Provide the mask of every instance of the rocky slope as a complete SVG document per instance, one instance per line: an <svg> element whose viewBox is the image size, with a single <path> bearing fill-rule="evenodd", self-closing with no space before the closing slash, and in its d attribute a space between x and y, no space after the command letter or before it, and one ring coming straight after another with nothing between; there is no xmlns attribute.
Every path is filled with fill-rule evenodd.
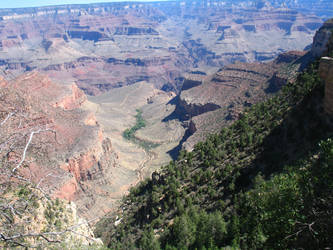
<svg viewBox="0 0 333 250"><path fill-rule="evenodd" d="M2 180L6 180L8 172L18 173L32 181L52 197L65 199L69 201L73 201L77 204L80 215L89 218L101 215L112 208L112 203L103 201L110 191L113 181L113 172L117 166L117 156L113 150L111 140L103 136L102 128L97 122L94 115L89 109L85 94L74 85L69 86L54 83L46 76L33 72L21 76L10 82L2 81L1 96L1 158L8 171L2 173Z"/></svg>
<svg viewBox="0 0 333 250"><path fill-rule="evenodd" d="M192 150L194 145L198 142L204 140L208 134L218 132L220 128L229 124L238 119L240 114L246 108L254 104L267 98L276 92L288 82L294 81L298 71L302 69L307 63L310 57L303 52L294 51L282 54L272 62L266 63L239 63L231 64L222 68L216 73L208 76L204 75L192 74L187 76L180 94L175 99L176 108L174 113L165 120L177 118L183 121L183 124L188 130L182 142L182 146L188 150Z"/></svg>
<svg viewBox="0 0 333 250"><path fill-rule="evenodd" d="M0 247L5 249L10 248L17 248L21 249L34 248L59 248L66 247L67 249L78 248L83 248L87 249L94 246L94 249L98 249L103 245L100 239L95 238L91 227L88 221L78 216L77 211L77 206L72 202L57 200L52 200L41 191L21 181L21 186L12 185L11 187L7 186L10 190L6 189L2 182L2 187L6 192L2 192L1 201L1 207L2 209L0 217L1 234Z"/></svg>
<svg viewBox="0 0 333 250"><path fill-rule="evenodd" d="M271 60L282 52L290 50L301 50L310 44L314 32L322 24L322 19L287 1L261 4L249 2L235 1L218 2L208 1L173 2L155 3L118 3L62 6L20 9L0 9L0 66L4 73L4 77L9 79L23 72L34 69L42 72L53 78L68 82L75 81L78 86L90 95L96 95L114 88L128 85L144 80L153 83L155 87L165 90L180 91L184 72L190 72L199 68L209 72L222 66L237 61L249 62ZM322 2L320 6L329 10L331 6L329 2Z"/></svg>

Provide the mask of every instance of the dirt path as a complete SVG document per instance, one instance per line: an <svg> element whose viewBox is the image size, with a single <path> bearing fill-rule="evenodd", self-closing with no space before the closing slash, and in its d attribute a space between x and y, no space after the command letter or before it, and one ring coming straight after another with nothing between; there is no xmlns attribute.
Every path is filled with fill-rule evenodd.
<svg viewBox="0 0 333 250"><path fill-rule="evenodd" d="M137 179L137 180L134 184L134 186L138 184L139 182L144 180L143 170L147 167L147 163L153 160L157 157L156 153L149 151L144 150L146 156L144 160L140 163L139 168L136 170L138 178Z"/></svg>
<svg viewBox="0 0 333 250"><path fill-rule="evenodd" d="M131 97L133 94L133 92L137 92L138 90L142 89L143 85L139 85L141 86L137 89L132 90L130 93L126 94L125 98L123 100L119 105L121 107L125 106L124 105L127 101L130 95Z"/></svg>

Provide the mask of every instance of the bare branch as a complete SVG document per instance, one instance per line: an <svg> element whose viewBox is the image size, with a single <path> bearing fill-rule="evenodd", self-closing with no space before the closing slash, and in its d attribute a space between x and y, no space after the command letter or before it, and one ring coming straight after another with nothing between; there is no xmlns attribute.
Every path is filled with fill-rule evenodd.
<svg viewBox="0 0 333 250"><path fill-rule="evenodd" d="M20 123L19 121L18 129L21 128L22 123L22 119L20 117Z"/></svg>
<svg viewBox="0 0 333 250"><path fill-rule="evenodd" d="M9 113L5 119L3 119L5 120L0 123L0 127L6 123L9 118L15 114L15 112L10 112L12 113Z"/></svg>
<svg viewBox="0 0 333 250"><path fill-rule="evenodd" d="M37 134L44 131L46 131L49 129L39 129L36 131L32 131L30 134L29 140L28 141L23 152L23 154L21 160L18 164L12 171L13 173L16 172L17 169L21 166L25 159L27 150L31 142L34 135L35 134Z"/></svg>
<svg viewBox="0 0 333 250"><path fill-rule="evenodd" d="M18 234L10 236L6 236L2 233L0 233L0 240L10 242L17 244L16 240L19 239L30 237L40 237L50 243L59 243L62 241L58 240L51 239L48 237L56 236L60 236L66 233L72 233L86 238L92 241L96 241L97 240L93 238L80 233L75 231L75 228L77 228L81 226L81 225L88 224L93 221L98 219L100 218L95 218L86 222L77 224L67 228L62 231L49 232L39 233L34 233Z"/></svg>
<svg viewBox="0 0 333 250"><path fill-rule="evenodd" d="M38 190L43 194L45 198L50 199L49 195L41 188L37 186L36 187L32 181L31 183L31 180L24 177L18 174L11 174L10 178L11 177L16 178L21 181L23 181L30 184L32 186L30 187Z"/></svg>

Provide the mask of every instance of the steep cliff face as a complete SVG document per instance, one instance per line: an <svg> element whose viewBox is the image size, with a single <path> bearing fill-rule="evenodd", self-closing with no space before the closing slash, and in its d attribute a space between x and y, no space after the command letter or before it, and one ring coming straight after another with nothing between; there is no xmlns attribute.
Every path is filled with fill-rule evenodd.
<svg viewBox="0 0 333 250"><path fill-rule="evenodd" d="M329 57L322 57L320 61L319 70L319 74L325 83L325 92L324 105L325 112L331 115L333 114L333 58Z"/></svg>
<svg viewBox="0 0 333 250"><path fill-rule="evenodd" d="M200 114L216 110L222 107L214 103L209 102L205 103L198 103L189 99L183 98L181 93L177 102L177 107L175 111L178 115L181 120L187 120L192 118L192 117L200 115Z"/></svg>
<svg viewBox="0 0 333 250"><path fill-rule="evenodd" d="M313 43L311 51L312 55L316 58L321 57L319 56L327 55L327 52L332 50L333 46L333 19L329 19L331 20L326 21L321 28L317 31L313 40Z"/></svg>
<svg viewBox="0 0 333 250"><path fill-rule="evenodd" d="M98 124L94 115L86 106L86 97L76 85L62 85L54 83L47 77L34 72L22 76L7 84L1 90L5 93L1 101L1 112L2 120L8 119L1 128L2 132L6 131L7 136L1 136L3 149L2 156L7 163L9 168L14 169L31 180L52 196L75 202L78 206L79 214L87 218L101 215L113 206L111 202L98 204L109 192L108 188L114 180L112 178L112 169L117 166L117 156L113 150L111 140L103 136L102 129ZM6 148L6 141L16 137L14 146L8 155L4 154L11 148Z"/></svg>
<svg viewBox="0 0 333 250"><path fill-rule="evenodd" d="M315 58L321 57L319 68L319 74L325 84L325 89L324 108L326 112L331 115L333 114L333 61L332 57L333 45L333 18L325 22L321 28L317 31L313 41L311 52L312 56Z"/></svg>

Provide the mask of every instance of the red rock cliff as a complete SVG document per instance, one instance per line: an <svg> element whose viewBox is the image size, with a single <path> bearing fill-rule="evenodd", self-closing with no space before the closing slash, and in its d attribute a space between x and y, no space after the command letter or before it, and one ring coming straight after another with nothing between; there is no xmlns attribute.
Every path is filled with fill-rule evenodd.
<svg viewBox="0 0 333 250"><path fill-rule="evenodd" d="M22 76L10 82L1 83L0 121L4 121L0 126L2 151L0 156L5 158L11 171L16 168L20 173L34 182L53 197L74 201L78 206L79 212L86 217L93 217L102 215L112 205L105 202L98 202L105 199L109 192L108 188L112 182L112 170L117 164L117 157L112 148L111 140L103 136L102 129L96 121L94 114L81 107L86 100L86 95L74 85L68 86L53 83L48 77L33 72ZM15 144L11 152L6 142L15 138ZM28 144L24 159L24 150Z"/></svg>

